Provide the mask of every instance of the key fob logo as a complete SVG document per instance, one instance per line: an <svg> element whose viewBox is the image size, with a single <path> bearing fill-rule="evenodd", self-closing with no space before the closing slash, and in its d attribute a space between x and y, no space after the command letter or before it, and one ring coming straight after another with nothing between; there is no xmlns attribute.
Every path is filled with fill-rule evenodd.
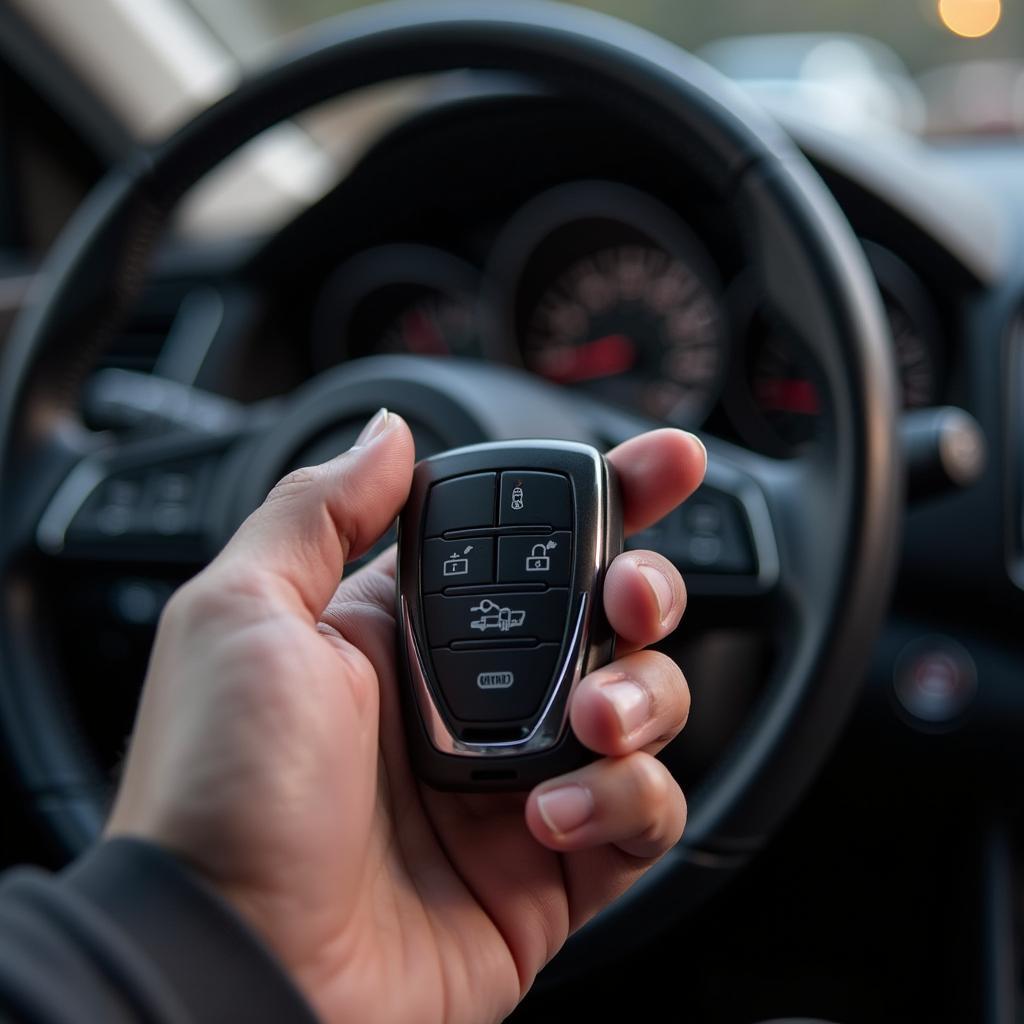
<svg viewBox="0 0 1024 1024"><path fill-rule="evenodd" d="M489 672L480 672L477 676L477 684L478 688L483 690L504 689L510 688L514 682L514 674L509 671L491 671Z"/></svg>
<svg viewBox="0 0 1024 1024"><path fill-rule="evenodd" d="M524 498L524 492L522 487L518 484L512 489L511 500L511 509L518 511L524 509L525 505Z"/></svg>

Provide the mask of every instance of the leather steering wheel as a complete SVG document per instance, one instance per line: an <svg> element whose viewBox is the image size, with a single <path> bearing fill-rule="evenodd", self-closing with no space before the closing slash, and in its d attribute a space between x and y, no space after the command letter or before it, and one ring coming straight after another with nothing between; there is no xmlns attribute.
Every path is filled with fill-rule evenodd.
<svg viewBox="0 0 1024 1024"><path fill-rule="evenodd" d="M829 397L826 428L814 452L792 460L773 459L709 437L709 492L730 503L749 537L754 561L730 576L690 578L691 605L707 593L723 622L752 602L779 639L770 677L745 725L692 793L686 837L645 879L574 939L563 959L593 957L599 946L641 940L714 887L762 846L816 773L851 710L893 573L901 503L894 372L877 292L854 236L824 187L789 140L724 80L676 47L617 21L574 8L524 3L493 11L481 4L383 6L319 30L312 44L253 76L162 144L109 174L66 229L7 348L0 378L0 561L0 726L16 778L60 852L71 855L98 836L111 788L66 697L71 683L55 663L54 625L46 621L36 580L68 563L105 565L144 557L190 565L207 559L288 467L384 403L447 446L515 436L581 436L586 430L550 387L507 368L395 358L363 360L323 373L272 410L244 410L215 427L116 438L85 427L80 410L85 377L145 277L149 255L177 200L204 174L258 133L322 101L399 76L473 67L525 75L553 93L598 105L656 136L728 202L743 223L746 258L765 292L812 347ZM135 482L144 494L153 473L167 469L187 478L190 496L173 529L113 529L99 506L110 487Z"/></svg>

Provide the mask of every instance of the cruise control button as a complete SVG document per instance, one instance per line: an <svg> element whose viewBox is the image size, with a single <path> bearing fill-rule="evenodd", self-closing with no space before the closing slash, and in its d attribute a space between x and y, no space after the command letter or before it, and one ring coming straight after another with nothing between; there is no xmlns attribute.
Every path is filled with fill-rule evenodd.
<svg viewBox="0 0 1024 1024"><path fill-rule="evenodd" d="M534 715L548 690L555 670L559 648L556 643L529 649L502 650L496 649L464 651L434 650L432 655L436 676L444 699L453 716L459 719L475 722L495 722L525 719Z"/></svg>
<svg viewBox="0 0 1024 1024"><path fill-rule="evenodd" d="M540 582L552 585L566 586L569 582L572 562L572 534L568 532L559 532L543 536L511 536L498 538L498 581L503 583L510 582Z"/></svg>
<svg viewBox="0 0 1024 1024"><path fill-rule="evenodd" d="M497 474L492 472L464 476L438 483L431 488L428 498L425 531L425 536L439 536L442 532L477 527L494 526L494 499Z"/></svg>
<svg viewBox="0 0 1024 1024"><path fill-rule="evenodd" d="M568 591L563 588L540 593L479 595L451 597L436 595L423 598L428 640L432 647L444 646L458 640L516 640L526 638L547 641L560 641L565 631L568 607Z"/></svg>
<svg viewBox="0 0 1024 1024"><path fill-rule="evenodd" d="M500 525L547 525L557 529L567 529L572 526L571 517L572 512L568 479L560 474L540 472L502 472L499 520Z"/></svg>
<svg viewBox="0 0 1024 1024"><path fill-rule="evenodd" d="M423 543L422 556L422 589L426 593L453 586L485 584L494 582L494 541L490 538L474 538L466 541L446 541L439 539L428 540Z"/></svg>

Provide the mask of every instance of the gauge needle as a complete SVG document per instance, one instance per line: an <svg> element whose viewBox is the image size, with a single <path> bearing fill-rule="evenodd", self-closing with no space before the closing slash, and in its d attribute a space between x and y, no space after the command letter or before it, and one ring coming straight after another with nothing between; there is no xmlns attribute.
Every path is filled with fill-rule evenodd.
<svg viewBox="0 0 1024 1024"><path fill-rule="evenodd" d="M450 349L435 319L420 308L414 308L401 317L401 333L405 340L409 352L422 355L451 355Z"/></svg>
<svg viewBox="0 0 1024 1024"><path fill-rule="evenodd" d="M817 390L811 381L797 378L760 378L755 385L757 401L764 411L792 413L806 415L816 415L821 411Z"/></svg>
<svg viewBox="0 0 1024 1024"><path fill-rule="evenodd" d="M537 359L537 368L546 378L559 383L573 383L620 374L630 369L636 362L636 346L630 338L622 334L612 334L575 346L562 348L540 353Z"/></svg>

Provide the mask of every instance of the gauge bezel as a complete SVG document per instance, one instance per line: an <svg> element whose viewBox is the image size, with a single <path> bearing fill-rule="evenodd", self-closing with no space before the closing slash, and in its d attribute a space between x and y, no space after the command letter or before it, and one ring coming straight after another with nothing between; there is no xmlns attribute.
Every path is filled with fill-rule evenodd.
<svg viewBox="0 0 1024 1024"><path fill-rule="evenodd" d="M930 359L932 383L929 401L921 405L907 406L904 402L903 376L893 337L893 355L897 362L897 377L900 388L901 409L925 408L941 403L944 394L947 357L944 336L941 326L941 319L927 287L913 268L891 250L869 239L860 239L884 301L894 301L909 319Z"/></svg>
<svg viewBox="0 0 1024 1024"><path fill-rule="evenodd" d="M333 270L324 283L315 302L311 322L311 354L314 367L319 371L349 360L352 356L350 336L354 318L362 305L385 289L406 287L436 293L471 307L479 325L484 322L481 311L482 273L459 256L435 246L417 243L387 243L358 251ZM482 347L484 331L481 326L480 333Z"/></svg>
<svg viewBox="0 0 1024 1024"><path fill-rule="evenodd" d="M693 429L701 425L721 398L730 362L731 320L717 263L704 243L677 212L657 198L630 185L598 178L560 183L531 198L509 217L495 241L485 271L484 336L494 338L494 349L515 354L520 366L529 370L524 354L528 316L543 294L571 265L593 253L624 244L645 242L683 264L695 276L712 301L715 311L715 343L720 353L716 373L701 401L695 402L684 421L669 424ZM601 245L579 250L564 245L560 260L548 253L553 238L563 232L581 232L605 221L615 229ZM526 289L544 260L551 263L545 287L534 288L533 303ZM636 412L649 416L648 410L632 408Z"/></svg>
<svg viewBox="0 0 1024 1024"><path fill-rule="evenodd" d="M820 416L827 417L830 413L830 397L825 376L818 364L812 347L802 338L798 328L768 302L766 296L748 278L737 283L732 292L731 310L736 326L734 353L729 369L729 377L722 398L723 411L742 443L754 450L773 458L788 460L802 457L815 447L815 438L794 446L781 435L759 407L753 393L750 377L753 367L755 345L764 343L764 338L755 338L753 331L758 318L769 320L773 329L784 332L798 359L806 364L810 378L815 381L823 406Z"/></svg>

